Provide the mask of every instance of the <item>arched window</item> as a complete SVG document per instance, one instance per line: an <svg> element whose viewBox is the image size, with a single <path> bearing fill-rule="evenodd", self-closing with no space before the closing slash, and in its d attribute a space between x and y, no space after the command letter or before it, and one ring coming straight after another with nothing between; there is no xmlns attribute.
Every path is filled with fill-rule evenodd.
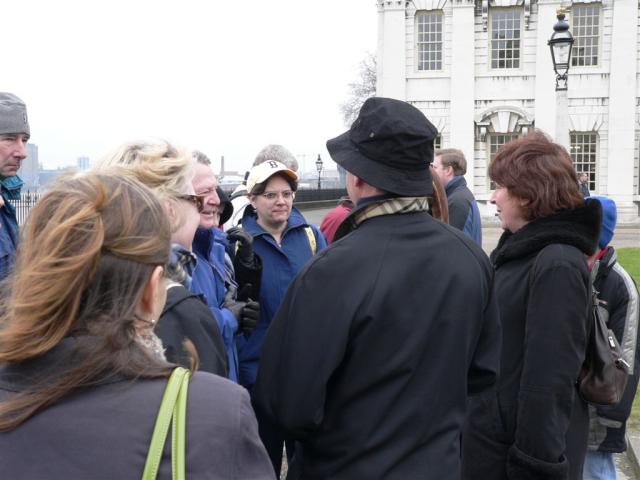
<svg viewBox="0 0 640 480"><path fill-rule="evenodd" d="M484 144L485 158L484 166L480 165L485 171L494 155L501 146L528 133L529 129L533 127L533 119L523 111L513 107L503 106L490 109L479 116L476 121L476 139L481 145ZM495 189L495 185L487 176L486 183L489 191Z"/></svg>

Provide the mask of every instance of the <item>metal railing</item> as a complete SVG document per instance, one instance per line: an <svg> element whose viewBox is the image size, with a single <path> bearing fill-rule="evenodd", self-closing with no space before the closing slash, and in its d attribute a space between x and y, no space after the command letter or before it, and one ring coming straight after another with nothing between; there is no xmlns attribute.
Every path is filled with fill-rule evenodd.
<svg viewBox="0 0 640 480"><path fill-rule="evenodd" d="M295 204L313 204L313 202L319 202L336 201L341 197L347 194L345 188L336 188L334 189L324 189L320 190L310 189L298 190L296 193ZM24 223L31 209L42 196L42 192L38 190L27 190L22 192L20 200L15 200L11 202L15 207L18 224L21 225Z"/></svg>
<svg viewBox="0 0 640 480"><path fill-rule="evenodd" d="M23 225L31 209L40 198L41 198L42 194L39 190L27 190L21 192L21 196L20 200L15 200L11 202L14 206L16 210L16 214L18 223L19 225Z"/></svg>

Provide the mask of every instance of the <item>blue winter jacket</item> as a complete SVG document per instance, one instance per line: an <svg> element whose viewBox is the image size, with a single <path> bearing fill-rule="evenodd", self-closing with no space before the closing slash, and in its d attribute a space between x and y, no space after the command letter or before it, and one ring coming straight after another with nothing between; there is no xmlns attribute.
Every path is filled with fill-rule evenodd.
<svg viewBox="0 0 640 480"><path fill-rule="evenodd" d="M226 234L216 228L210 229L199 228L196 233L193 244L193 249L198 261L192 276L191 291L203 295L219 326L227 352L229 371L229 379L238 383L238 356L234 338L238 330L238 323L231 311L222 307L228 287L235 284L232 271L230 266L225 267Z"/></svg>
<svg viewBox="0 0 640 480"><path fill-rule="evenodd" d="M467 186L466 179L462 176L456 176L448 182L445 188L448 202L449 216L449 224L457 229L462 231L475 241L480 246L482 246L482 236L481 217L477 203L472 193Z"/></svg>
<svg viewBox="0 0 640 480"><path fill-rule="evenodd" d="M17 176L0 177L0 191L5 204L0 209L0 280L5 279L9 274L13 265L15 257L15 253L18 241L18 224L14 205L10 202L20 198L20 193L23 183L21 179Z"/></svg>
<svg viewBox="0 0 640 480"><path fill-rule="evenodd" d="M326 240L317 227L308 224L303 216L297 209L293 208L286 228L281 239L281 247L277 244L273 237L259 225L253 208L248 207L242 220L242 227L254 237L254 252L262 258L262 271L260 297L260 316L256 329L250 334L242 334L235 337L240 361L240 383L250 389L256 380L263 341L267 330L292 280L313 255L306 227L311 227L316 240L316 253L327 246Z"/></svg>

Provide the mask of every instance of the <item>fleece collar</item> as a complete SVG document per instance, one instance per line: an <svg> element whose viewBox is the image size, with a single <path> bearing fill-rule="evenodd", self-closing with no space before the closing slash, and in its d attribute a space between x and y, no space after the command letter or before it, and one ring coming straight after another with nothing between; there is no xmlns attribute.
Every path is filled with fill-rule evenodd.
<svg viewBox="0 0 640 480"><path fill-rule="evenodd" d="M515 234L505 230L499 241L498 245L491 255L491 260L496 268L510 260L527 256L538 252L547 246L553 244L564 244L574 246L587 255L592 255L597 249L600 232L602 213L600 203L594 200L586 200L582 206L572 209L562 210L550 215L533 220L520 229Z"/></svg>

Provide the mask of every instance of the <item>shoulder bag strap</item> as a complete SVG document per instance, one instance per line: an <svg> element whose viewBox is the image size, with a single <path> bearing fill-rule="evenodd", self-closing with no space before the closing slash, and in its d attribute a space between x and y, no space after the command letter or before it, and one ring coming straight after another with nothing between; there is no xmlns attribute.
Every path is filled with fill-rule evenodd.
<svg viewBox="0 0 640 480"><path fill-rule="evenodd" d="M142 477L143 480L155 480L157 476L168 431L174 416L174 411L185 382L188 382L189 372L186 368L178 367L173 370L168 380L156 420L148 452ZM180 434L176 432L176 424L174 420L174 440ZM186 411L186 390L185 388L183 404ZM184 415L182 421L178 420L177 426L184 425ZM182 432L182 445L184 445L184 432ZM184 450L183 453L182 463L184 466ZM174 449L172 457L177 453ZM175 469L172 468L175 477Z"/></svg>
<svg viewBox="0 0 640 480"><path fill-rule="evenodd" d="M173 480L184 480L186 477L186 419L187 394L190 377L190 372L185 369L185 373L182 378L181 387L176 402L173 413L172 436L172 476Z"/></svg>
<svg viewBox="0 0 640 480"><path fill-rule="evenodd" d="M305 229L306 234L308 238L312 253L314 256L317 252L317 243L315 235L313 230L311 226L306 226Z"/></svg>

